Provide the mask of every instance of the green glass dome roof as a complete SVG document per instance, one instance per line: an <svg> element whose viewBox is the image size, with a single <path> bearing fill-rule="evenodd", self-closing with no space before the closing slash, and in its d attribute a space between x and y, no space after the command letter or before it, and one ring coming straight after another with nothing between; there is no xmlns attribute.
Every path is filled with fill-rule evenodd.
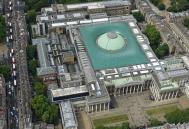
<svg viewBox="0 0 189 129"><path fill-rule="evenodd" d="M114 51L119 50L125 46L126 44L125 39L119 34L115 32L107 32L109 33L105 33L101 35L97 38L97 43L100 48L110 51Z"/></svg>

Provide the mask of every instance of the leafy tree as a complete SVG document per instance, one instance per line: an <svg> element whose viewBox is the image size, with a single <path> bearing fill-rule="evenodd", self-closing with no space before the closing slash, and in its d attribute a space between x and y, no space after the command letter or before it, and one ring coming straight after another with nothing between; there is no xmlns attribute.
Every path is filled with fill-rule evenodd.
<svg viewBox="0 0 189 129"><path fill-rule="evenodd" d="M57 123L58 123L58 117L59 119L58 115L59 116L58 106L54 104L53 104L49 105L49 106L47 111L49 115L48 120L47 124L48 123L52 123L50 124Z"/></svg>
<svg viewBox="0 0 189 129"><path fill-rule="evenodd" d="M11 79L11 69L9 65L0 65L0 74L4 74L3 75L5 79L5 81L7 81Z"/></svg>
<svg viewBox="0 0 189 129"><path fill-rule="evenodd" d="M158 6L158 9L161 10L165 10L165 5L162 3L161 2Z"/></svg>
<svg viewBox="0 0 189 129"><path fill-rule="evenodd" d="M38 95L34 97L32 101L32 107L34 110L36 115L40 118L41 118L45 111L46 111L49 104L47 98L45 96L41 95Z"/></svg>
<svg viewBox="0 0 189 129"><path fill-rule="evenodd" d="M44 95L46 90L46 87L43 83L39 82L35 82L33 85L33 87L36 93L36 95Z"/></svg>
<svg viewBox="0 0 189 129"><path fill-rule="evenodd" d="M138 22L143 22L145 18L144 17L141 13L140 11L138 12L134 12L133 15Z"/></svg>
<svg viewBox="0 0 189 129"><path fill-rule="evenodd" d="M154 51L156 50L160 43L161 39L160 32L156 30L155 26L153 25L148 24L145 29L144 34L148 37L150 44L150 45Z"/></svg>
<svg viewBox="0 0 189 129"><path fill-rule="evenodd" d="M38 64L37 61L38 60L32 59L34 60L30 60L28 64L28 68L29 72L33 75L31 76L36 76L36 72L37 74L36 69L38 65L36 64Z"/></svg>
<svg viewBox="0 0 189 129"><path fill-rule="evenodd" d="M164 56L168 56L169 54L169 48L167 44L165 43L161 45L155 50L155 52L157 57L159 58L163 58Z"/></svg>
<svg viewBox="0 0 189 129"><path fill-rule="evenodd" d="M27 13L27 21L30 23L35 23L36 21L36 15L37 15L35 10L33 8L31 11L30 9Z"/></svg>
<svg viewBox="0 0 189 129"><path fill-rule="evenodd" d="M162 122L156 119L151 119L149 125L149 126L153 127L154 126L159 126L163 124Z"/></svg>
<svg viewBox="0 0 189 129"><path fill-rule="evenodd" d="M29 60L36 58L37 58L37 50L35 45L28 45L27 50L27 56Z"/></svg>
<svg viewBox="0 0 189 129"><path fill-rule="evenodd" d="M6 32L6 27L5 29L6 25L5 22L5 18L1 16L0 17L0 41L1 41L5 38Z"/></svg>
<svg viewBox="0 0 189 129"><path fill-rule="evenodd" d="M183 11L189 9L189 0L171 0L171 5L167 10L167 11L174 12L178 12Z"/></svg>
<svg viewBox="0 0 189 129"><path fill-rule="evenodd" d="M157 5L162 1L158 0L150 0L151 4L152 2L155 6L159 6Z"/></svg>
<svg viewBox="0 0 189 129"><path fill-rule="evenodd" d="M183 23L185 27L187 27L189 30L189 18L187 18L189 17L185 18Z"/></svg>
<svg viewBox="0 0 189 129"><path fill-rule="evenodd" d="M49 5L48 0L23 0L25 1L27 10L34 10L39 11L42 9L40 8L47 7Z"/></svg>

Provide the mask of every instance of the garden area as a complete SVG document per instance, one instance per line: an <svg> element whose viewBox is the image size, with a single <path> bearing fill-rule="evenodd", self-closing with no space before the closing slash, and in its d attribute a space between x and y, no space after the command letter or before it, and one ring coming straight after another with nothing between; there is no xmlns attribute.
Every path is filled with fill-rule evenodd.
<svg viewBox="0 0 189 129"><path fill-rule="evenodd" d="M108 117L98 119L94 119L93 121L93 125L97 128L101 126L105 126L108 125L112 124L116 123L114 124L118 123L127 122L128 118L129 117L125 114L123 115L119 115Z"/></svg>

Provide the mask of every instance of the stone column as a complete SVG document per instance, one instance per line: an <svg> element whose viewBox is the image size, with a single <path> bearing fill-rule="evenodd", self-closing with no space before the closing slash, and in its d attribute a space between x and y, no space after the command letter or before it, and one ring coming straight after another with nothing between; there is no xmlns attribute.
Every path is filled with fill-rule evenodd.
<svg viewBox="0 0 189 129"><path fill-rule="evenodd" d="M100 104L100 113L101 111L101 102Z"/></svg>
<svg viewBox="0 0 189 129"><path fill-rule="evenodd" d="M108 112L109 110L109 101L108 103Z"/></svg>
<svg viewBox="0 0 189 129"><path fill-rule="evenodd" d="M130 87L130 93L131 95L132 87L133 86L128 86Z"/></svg>
<svg viewBox="0 0 189 129"><path fill-rule="evenodd" d="M94 111L98 112L98 106L97 108L98 105L96 103L96 110Z"/></svg>
<svg viewBox="0 0 189 129"><path fill-rule="evenodd" d="M137 87L137 93L138 93L140 86L139 84Z"/></svg>
<svg viewBox="0 0 189 129"><path fill-rule="evenodd" d="M126 95L128 92L128 85L126 88Z"/></svg>
<svg viewBox="0 0 189 129"><path fill-rule="evenodd" d="M167 93L166 91L164 98L167 99Z"/></svg>
<svg viewBox="0 0 189 129"><path fill-rule="evenodd" d="M168 99L170 99L170 91L168 94Z"/></svg>
<svg viewBox="0 0 189 129"><path fill-rule="evenodd" d="M163 98L163 94L161 94L161 99L160 99L162 102Z"/></svg>
<svg viewBox="0 0 189 129"><path fill-rule="evenodd" d="M135 89L136 85L134 86L133 95L135 93Z"/></svg>
<svg viewBox="0 0 189 129"><path fill-rule="evenodd" d="M141 91L142 93L142 88L143 88L141 84Z"/></svg>
<svg viewBox="0 0 189 129"><path fill-rule="evenodd" d="M175 91L173 91L172 94L171 98L174 98L174 95Z"/></svg>
<svg viewBox="0 0 189 129"><path fill-rule="evenodd" d="M92 109L92 114L94 110L93 105L91 105Z"/></svg>
<svg viewBox="0 0 189 129"><path fill-rule="evenodd" d="M106 109L105 104L107 103L104 103L104 112Z"/></svg>
<svg viewBox="0 0 189 129"><path fill-rule="evenodd" d="M175 96L176 99L178 92L178 91L177 89Z"/></svg>

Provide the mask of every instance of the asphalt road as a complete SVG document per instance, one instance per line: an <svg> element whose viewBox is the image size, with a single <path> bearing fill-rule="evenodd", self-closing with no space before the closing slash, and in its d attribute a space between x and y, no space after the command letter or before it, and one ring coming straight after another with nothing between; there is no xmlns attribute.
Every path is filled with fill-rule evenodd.
<svg viewBox="0 0 189 129"><path fill-rule="evenodd" d="M10 63L12 66L12 78L8 84L7 85L7 116L8 128L11 129L22 129L26 128L31 127L31 119L30 98L30 88L28 76L27 62L26 53L26 48L28 43L27 40L28 36L27 27L25 19L24 9L21 5L23 4L18 0L10 0L6 2L5 12L6 16L6 20L7 26L6 24L7 35L6 39L7 45L9 49L9 57ZM14 62L13 60L14 57Z"/></svg>

